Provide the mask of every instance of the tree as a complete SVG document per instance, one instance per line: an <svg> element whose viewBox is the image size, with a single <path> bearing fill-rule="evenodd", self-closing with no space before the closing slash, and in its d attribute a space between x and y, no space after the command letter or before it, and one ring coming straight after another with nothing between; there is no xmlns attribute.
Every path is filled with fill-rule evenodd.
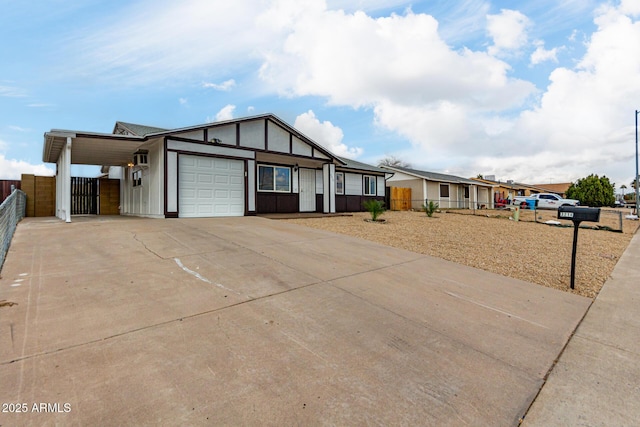
<svg viewBox="0 0 640 427"><path fill-rule="evenodd" d="M411 167L410 163L404 161L392 155L388 155L383 158L378 162L378 166L382 166L399 167L409 168Z"/></svg>
<svg viewBox="0 0 640 427"><path fill-rule="evenodd" d="M600 176L592 174L585 178L579 179L576 183L572 183L566 193L567 198L575 199L579 200L582 205L598 207L605 206L611 206L615 200L614 186L606 176L598 177Z"/></svg>

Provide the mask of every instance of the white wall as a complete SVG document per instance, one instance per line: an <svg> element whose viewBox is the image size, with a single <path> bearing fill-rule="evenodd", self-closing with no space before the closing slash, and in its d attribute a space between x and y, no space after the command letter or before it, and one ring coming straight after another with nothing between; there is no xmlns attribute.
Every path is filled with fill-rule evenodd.
<svg viewBox="0 0 640 427"><path fill-rule="evenodd" d="M163 178L164 166L163 146L162 139L156 139L140 148L149 151L148 158L149 166L144 168L130 167L123 168L123 178L121 181L121 213L124 215L132 215L156 217L164 217L164 182ZM134 187L132 178L134 170L142 170L142 185Z"/></svg>

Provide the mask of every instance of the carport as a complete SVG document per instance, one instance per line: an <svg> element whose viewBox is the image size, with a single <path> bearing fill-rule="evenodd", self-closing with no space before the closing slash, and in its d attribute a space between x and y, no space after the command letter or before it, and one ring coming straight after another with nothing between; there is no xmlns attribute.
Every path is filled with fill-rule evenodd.
<svg viewBox="0 0 640 427"><path fill-rule="evenodd" d="M56 203L55 216L67 222L71 222L71 165L124 166L130 163L134 153L145 142L145 138L139 136L81 132L69 130L53 130L44 134L43 158L44 162L56 164Z"/></svg>

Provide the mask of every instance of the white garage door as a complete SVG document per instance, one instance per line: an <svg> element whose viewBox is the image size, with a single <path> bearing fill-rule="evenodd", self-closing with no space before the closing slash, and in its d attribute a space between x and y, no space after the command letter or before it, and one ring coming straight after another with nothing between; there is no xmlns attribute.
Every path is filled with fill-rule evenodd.
<svg viewBox="0 0 640 427"><path fill-rule="evenodd" d="M186 217L243 216L245 211L244 184L244 162L240 160L235 160L187 155L179 155L179 217Z"/></svg>

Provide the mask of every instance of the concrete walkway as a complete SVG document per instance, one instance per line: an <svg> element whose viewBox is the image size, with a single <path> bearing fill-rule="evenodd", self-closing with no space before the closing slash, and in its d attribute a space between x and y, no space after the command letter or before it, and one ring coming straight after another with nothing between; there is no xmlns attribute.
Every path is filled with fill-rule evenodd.
<svg viewBox="0 0 640 427"><path fill-rule="evenodd" d="M87 217L68 224L55 219L25 219L17 228L0 280L0 368L0 425L456 425L517 425L544 383L546 376L592 301L586 298L367 241L262 218L186 219L163 220L117 217Z"/></svg>
<svg viewBox="0 0 640 427"><path fill-rule="evenodd" d="M640 426L640 234L636 234L574 335L550 375L540 394L526 416L524 426Z"/></svg>

